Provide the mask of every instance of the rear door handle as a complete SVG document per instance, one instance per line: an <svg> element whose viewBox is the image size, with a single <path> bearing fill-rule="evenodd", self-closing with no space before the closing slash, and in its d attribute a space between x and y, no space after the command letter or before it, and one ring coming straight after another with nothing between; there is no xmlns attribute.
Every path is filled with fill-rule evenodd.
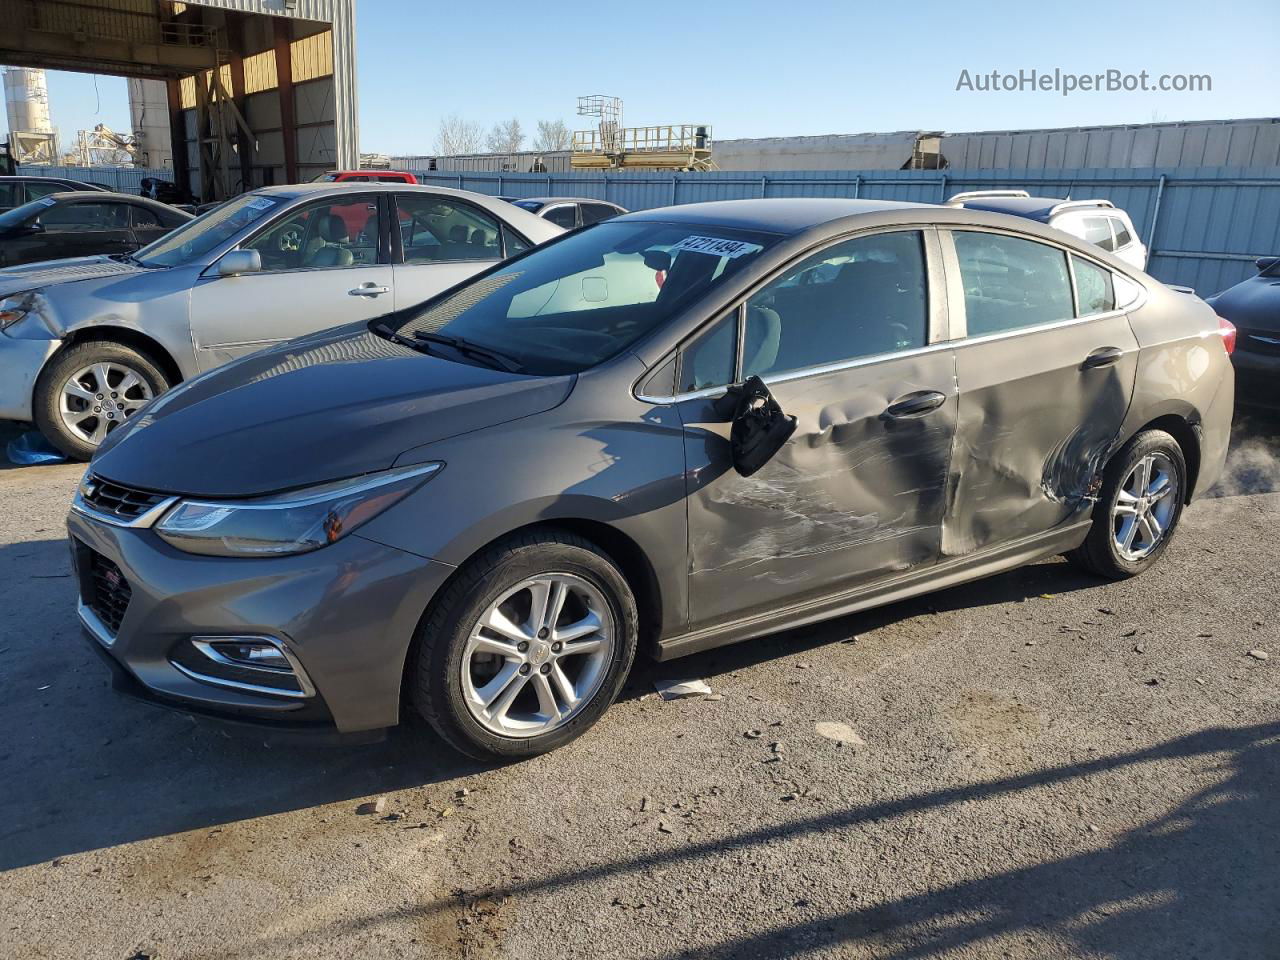
<svg viewBox="0 0 1280 960"><path fill-rule="evenodd" d="M947 398L943 393L935 391L919 391L899 398L889 405L884 412L884 416L896 419L908 418L922 416L940 407L945 403Z"/></svg>
<svg viewBox="0 0 1280 960"><path fill-rule="evenodd" d="M1124 356L1124 351L1117 347L1103 347L1095 350L1086 357L1082 364L1082 369L1091 369L1105 367L1116 363Z"/></svg>
<svg viewBox="0 0 1280 960"><path fill-rule="evenodd" d="M349 290L349 295L354 296L376 298L376 297L390 292L389 287L371 282L366 282L358 287Z"/></svg>

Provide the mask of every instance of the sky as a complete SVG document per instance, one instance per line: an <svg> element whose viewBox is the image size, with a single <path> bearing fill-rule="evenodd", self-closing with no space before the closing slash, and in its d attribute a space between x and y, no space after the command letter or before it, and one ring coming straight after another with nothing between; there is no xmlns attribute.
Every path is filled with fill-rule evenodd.
<svg viewBox="0 0 1280 960"><path fill-rule="evenodd" d="M1082 2L1032 5L1026 2L813 2L809 0L627 5L560 0L552 2L423 3L419 0L357 0L357 57L361 150L389 154L432 153L441 118L454 113L485 126L516 116L530 134L540 119L562 119L572 130L592 126L575 116L578 95L600 93L623 98L626 124L710 123L717 138L919 130L963 131L1270 116L1280 114L1280 18L1259 15L1257 0ZM1125 74L1208 74L1211 92L989 92L956 89L966 69L974 87L980 74L1055 70L1086 75L1113 69ZM51 110L64 142L101 121L121 131L129 127L124 80L63 73L49 73Z"/></svg>

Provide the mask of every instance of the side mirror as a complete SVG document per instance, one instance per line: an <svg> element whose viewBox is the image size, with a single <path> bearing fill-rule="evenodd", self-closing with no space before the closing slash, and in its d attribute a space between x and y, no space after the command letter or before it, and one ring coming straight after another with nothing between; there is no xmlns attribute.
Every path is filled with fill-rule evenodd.
<svg viewBox="0 0 1280 960"><path fill-rule="evenodd" d="M221 277L234 277L242 274L259 272L263 269L260 252L255 249L234 249L224 254L217 264L217 274Z"/></svg>
<svg viewBox="0 0 1280 960"><path fill-rule="evenodd" d="M46 229L37 217L37 219L29 221L23 225L24 232L32 234L44 233Z"/></svg>
<svg viewBox="0 0 1280 960"><path fill-rule="evenodd" d="M714 409L720 415L732 420L730 439L732 460L735 470L743 477L751 476L767 463L782 447L795 431L797 424L796 417L786 415L760 378L753 375L740 384L730 386L725 395L716 401Z"/></svg>
<svg viewBox="0 0 1280 960"><path fill-rule="evenodd" d="M1274 256L1260 257L1255 261L1255 265L1260 273L1265 271L1280 263L1280 257Z"/></svg>

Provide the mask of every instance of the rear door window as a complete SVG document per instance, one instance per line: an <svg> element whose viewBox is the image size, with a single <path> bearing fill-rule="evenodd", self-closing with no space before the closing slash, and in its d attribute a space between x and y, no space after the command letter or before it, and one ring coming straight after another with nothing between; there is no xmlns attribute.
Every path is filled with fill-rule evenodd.
<svg viewBox="0 0 1280 960"><path fill-rule="evenodd" d="M475 207L439 195L397 193L398 218L405 264L501 259L502 236L500 223L489 214Z"/></svg>
<svg viewBox="0 0 1280 960"><path fill-rule="evenodd" d="M618 215L618 210L606 204L585 203L580 205L582 221L584 225L590 224L606 220Z"/></svg>
<svg viewBox="0 0 1280 960"><path fill-rule="evenodd" d="M541 216L548 221L566 229L574 229L577 225L577 208L573 205L560 205L549 210Z"/></svg>
<svg viewBox="0 0 1280 960"><path fill-rule="evenodd" d="M1083 238L1088 242L1094 244L1107 251L1115 250L1115 243L1110 224L1111 218L1103 217L1084 217L1083 222Z"/></svg>
<svg viewBox="0 0 1280 960"><path fill-rule="evenodd" d="M1133 242L1133 237L1126 224L1121 218L1110 218L1115 237L1114 249L1120 249L1128 245Z"/></svg>
<svg viewBox="0 0 1280 960"><path fill-rule="evenodd" d="M79 202L77 203L64 203L53 206L40 216L39 221L46 229L90 231L99 230L121 229L128 227L128 212L126 204L113 203Z"/></svg>
<svg viewBox="0 0 1280 960"><path fill-rule="evenodd" d="M953 236L964 292L968 335L972 337L1004 332L1072 318L1075 314L1065 251L1035 241L997 233L954 231Z"/></svg>

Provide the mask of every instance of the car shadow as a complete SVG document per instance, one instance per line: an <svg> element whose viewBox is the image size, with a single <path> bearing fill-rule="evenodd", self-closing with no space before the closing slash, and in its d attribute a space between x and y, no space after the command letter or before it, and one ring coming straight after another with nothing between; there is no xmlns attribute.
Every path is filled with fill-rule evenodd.
<svg viewBox="0 0 1280 960"><path fill-rule="evenodd" d="M451 780L487 767L452 751L420 722L401 725L380 743L346 744L251 735L241 727L232 730L122 697L110 689L109 673L83 635L74 613L76 589L65 540L40 540L0 546L0 575L8 602L0 607L0 669L7 689L0 713L5 734L0 750L0 871L75 853L206 826Z"/></svg>

